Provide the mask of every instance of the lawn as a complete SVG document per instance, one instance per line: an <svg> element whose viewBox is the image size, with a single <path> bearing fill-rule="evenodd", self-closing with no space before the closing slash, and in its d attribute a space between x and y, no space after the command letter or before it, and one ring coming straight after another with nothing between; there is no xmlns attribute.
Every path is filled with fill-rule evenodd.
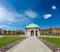
<svg viewBox="0 0 60 52"><path fill-rule="evenodd" d="M17 37L19 36L13 37L9 37L7 36L5 37L0 38L0 48L1 48L8 45L9 44L10 44L18 40L20 40L25 37Z"/></svg>
<svg viewBox="0 0 60 52"><path fill-rule="evenodd" d="M54 45L60 48L60 38L53 38L45 37L41 37L41 38Z"/></svg>

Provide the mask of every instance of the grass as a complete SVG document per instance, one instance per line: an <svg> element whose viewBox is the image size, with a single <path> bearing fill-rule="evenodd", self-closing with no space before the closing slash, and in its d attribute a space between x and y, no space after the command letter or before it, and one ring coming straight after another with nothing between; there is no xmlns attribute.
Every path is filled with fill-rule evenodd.
<svg viewBox="0 0 60 52"><path fill-rule="evenodd" d="M41 37L41 38L54 45L60 48L60 38L55 38L45 37Z"/></svg>
<svg viewBox="0 0 60 52"><path fill-rule="evenodd" d="M0 38L0 48L1 48L8 45L9 44L10 44L18 40L20 40L24 37L17 37L19 36L15 37L9 37L8 36Z"/></svg>

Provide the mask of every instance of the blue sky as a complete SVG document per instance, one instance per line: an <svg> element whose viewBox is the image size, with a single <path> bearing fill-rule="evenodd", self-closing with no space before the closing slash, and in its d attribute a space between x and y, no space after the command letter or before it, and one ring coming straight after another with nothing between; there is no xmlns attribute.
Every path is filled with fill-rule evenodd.
<svg viewBox="0 0 60 52"><path fill-rule="evenodd" d="M13 30L24 30L26 26L27 25L31 23L34 23L40 26L41 29L50 28L59 28L60 26L60 0L0 0L0 28L3 29L10 30L8 29Z"/></svg>

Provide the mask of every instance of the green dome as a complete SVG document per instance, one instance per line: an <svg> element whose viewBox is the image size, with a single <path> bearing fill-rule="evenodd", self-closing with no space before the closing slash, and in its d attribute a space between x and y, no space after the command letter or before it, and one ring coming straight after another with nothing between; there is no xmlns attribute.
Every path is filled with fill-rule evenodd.
<svg viewBox="0 0 60 52"><path fill-rule="evenodd" d="M28 25L27 24L26 28L39 28L39 26L33 23Z"/></svg>

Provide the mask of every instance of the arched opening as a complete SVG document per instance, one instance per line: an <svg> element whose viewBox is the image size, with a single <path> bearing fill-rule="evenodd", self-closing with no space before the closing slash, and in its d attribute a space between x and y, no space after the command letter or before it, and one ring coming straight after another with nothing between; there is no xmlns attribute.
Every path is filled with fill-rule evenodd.
<svg viewBox="0 0 60 52"><path fill-rule="evenodd" d="M36 36L38 36L38 31L36 29Z"/></svg>
<svg viewBox="0 0 60 52"><path fill-rule="evenodd" d="M31 34L31 36L34 36L34 31L32 29Z"/></svg>

